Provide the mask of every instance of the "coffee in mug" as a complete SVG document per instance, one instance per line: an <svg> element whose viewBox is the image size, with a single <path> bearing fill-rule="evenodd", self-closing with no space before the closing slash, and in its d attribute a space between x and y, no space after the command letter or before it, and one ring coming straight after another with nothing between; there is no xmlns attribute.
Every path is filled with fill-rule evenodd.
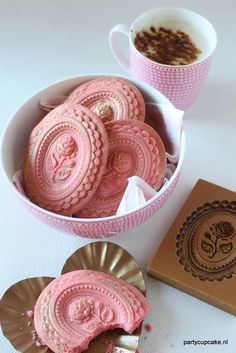
<svg viewBox="0 0 236 353"><path fill-rule="evenodd" d="M216 47L217 41L216 31L209 21L202 16L190 10L178 8L159 8L148 11L140 16L129 26L122 24L115 25L110 32L109 41L111 50L115 58L134 78L149 84L161 92L173 103L175 107L182 110L186 110L190 108L196 99L207 77L210 68L212 57ZM125 35L129 38L129 52L126 56L119 44L118 37L121 33ZM181 48L183 53L180 56Z"/></svg>

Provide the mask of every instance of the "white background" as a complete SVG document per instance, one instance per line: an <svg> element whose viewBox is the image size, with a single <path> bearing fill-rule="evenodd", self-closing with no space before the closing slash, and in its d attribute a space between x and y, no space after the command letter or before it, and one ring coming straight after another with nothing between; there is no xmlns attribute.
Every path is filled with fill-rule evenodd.
<svg viewBox="0 0 236 353"><path fill-rule="evenodd" d="M159 212L137 229L109 239L125 248L134 255L144 271L151 256L170 226L183 202L198 178L203 178L236 191L235 135L236 129L236 42L235 38L236 26L236 2L232 0L217 1L197 0L192 1L112 0L0 0L0 130L2 131L11 114L26 99L44 86L66 77L89 73L107 73L124 75L125 73L114 60L108 46L108 32L115 23L130 23L140 14L152 8L163 6L174 6L188 8L200 13L212 22L218 34L218 46L208 81L194 106L186 113L184 124L187 137L187 151L180 180L172 196ZM236 353L236 318L153 279L147 278L148 296L152 306L152 310L146 321L152 323L154 328L146 340L142 337L139 349L141 353L188 353L209 352ZM10 191L1 172L0 180L0 297L10 285L24 278L43 275L54 276L58 274L65 259L79 247L89 242L89 240L69 236L58 232L41 223L22 208ZM183 340L228 339L228 346L183 346ZM0 332L0 353L11 353L16 352Z"/></svg>

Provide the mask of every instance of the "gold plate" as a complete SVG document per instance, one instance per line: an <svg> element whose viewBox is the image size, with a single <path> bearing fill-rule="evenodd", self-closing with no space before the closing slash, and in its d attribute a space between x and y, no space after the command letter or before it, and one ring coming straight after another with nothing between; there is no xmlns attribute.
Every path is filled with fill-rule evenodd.
<svg viewBox="0 0 236 353"><path fill-rule="evenodd" d="M105 241L91 243L79 249L72 254L66 261L62 269L61 274L64 274L76 270L82 269L99 271L111 274L131 284L140 290L145 295L145 284L143 276L140 268L135 260L126 250L119 246L113 243Z"/></svg>
<svg viewBox="0 0 236 353"><path fill-rule="evenodd" d="M7 290L0 301L0 323L2 327L2 331L5 336L11 343L16 350L25 353L49 353L52 351L45 347L40 349L37 347L33 339L32 332L34 329L33 320L28 317L26 313L29 310L33 310L36 302L41 292L54 278L50 277L37 277L23 280L16 283Z"/></svg>
<svg viewBox="0 0 236 353"><path fill-rule="evenodd" d="M54 278L44 277L23 280L10 287L3 296L0 302L0 323L2 327L3 334L10 340L15 349L23 353L53 353L49 348L38 348L35 343L32 337L32 332L34 328L32 321L26 314L27 310L33 309L38 297L42 291ZM115 244L105 241L100 242L93 242L77 250L68 258L63 267L61 272L62 274L81 269L89 269L108 273L120 278L133 285L145 294L145 282L141 270L133 257L123 248ZM134 353L137 349L142 327L141 326L131 334L126 333L123 329L117 329L105 332L93 340L85 353L108 353L111 342L114 348L114 353Z"/></svg>

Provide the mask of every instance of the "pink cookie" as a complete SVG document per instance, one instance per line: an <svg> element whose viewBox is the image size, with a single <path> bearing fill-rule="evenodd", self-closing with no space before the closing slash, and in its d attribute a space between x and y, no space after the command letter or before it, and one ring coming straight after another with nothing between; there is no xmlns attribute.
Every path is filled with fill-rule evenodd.
<svg viewBox="0 0 236 353"><path fill-rule="evenodd" d="M145 115L145 103L141 93L133 84L123 79L115 77L101 77L85 83L76 88L68 97L67 101L73 103L81 104L92 110L95 114L101 118L103 122L114 120L127 119L131 119L144 121Z"/></svg>
<svg viewBox="0 0 236 353"><path fill-rule="evenodd" d="M132 176L138 176L142 178L154 189L159 190L163 183L166 171L167 162L164 146L159 136L155 130L143 122L131 120L122 120L105 123L109 142L107 163L105 172L95 194L88 204L75 215L78 217L84 218L105 217L115 214L128 183L127 179Z"/></svg>
<svg viewBox="0 0 236 353"><path fill-rule="evenodd" d="M107 158L108 148L107 134L103 124L99 118L92 112L88 109L82 106L69 104L64 104L51 111L33 130L30 136L26 152L23 168L24 182L24 186L27 196L35 203L45 209L64 215L70 215L76 212L86 204L91 198L95 192L99 184L104 171Z"/></svg>
<svg viewBox="0 0 236 353"><path fill-rule="evenodd" d="M88 270L77 270L79 271L70 272L52 281L42 292L37 301L35 308L34 320L35 328L39 337L53 352L60 353L79 353L86 349L93 338L105 331L116 328L122 328L131 334L140 324L149 310L149 305L146 299L138 289L122 280L112 275L100 272Z"/></svg>

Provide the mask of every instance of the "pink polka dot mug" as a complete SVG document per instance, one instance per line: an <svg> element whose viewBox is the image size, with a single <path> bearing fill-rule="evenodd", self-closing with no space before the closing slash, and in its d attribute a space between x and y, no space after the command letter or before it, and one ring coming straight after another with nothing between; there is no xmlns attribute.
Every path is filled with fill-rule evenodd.
<svg viewBox="0 0 236 353"><path fill-rule="evenodd" d="M213 53L217 43L217 36L215 30L208 20L196 13L186 9L176 8L158 8L149 11L138 17L133 23L130 28L126 25L122 24L115 25L110 32L109 37L109 42L111 50L115 58L124 69L132 74L134 78L147 83L160 91L169 98L176 108L183 110L189 109L196 99L207 77L209 71ZM147 58L136 49L134 42L137 32L150 28L151 26L158 27L164 27L174 31L180 30L188 34L197 47L201 50L201 54L198 56L197 60L190 64L173 66L158 63ZM125 56L119 45L119 34L125 34L129 39L129 58Z"/></svg>

